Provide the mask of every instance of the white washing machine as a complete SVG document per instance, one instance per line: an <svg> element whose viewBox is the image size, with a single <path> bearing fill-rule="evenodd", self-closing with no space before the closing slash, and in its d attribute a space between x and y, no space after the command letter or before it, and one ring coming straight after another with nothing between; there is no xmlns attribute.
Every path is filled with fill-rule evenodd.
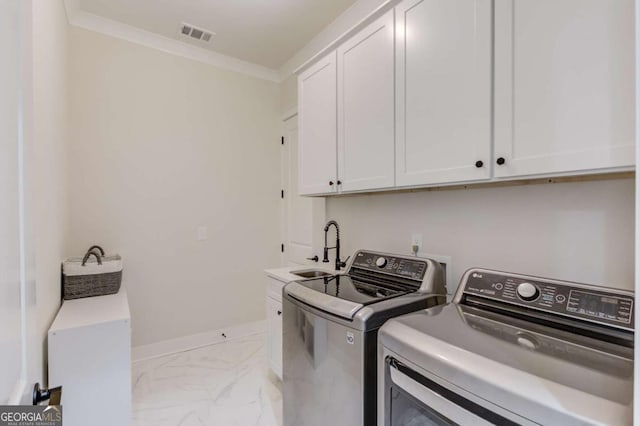
<svg viewBox="0 0 640 426"><path fill-rule="evenodd" d="M513 424L574 425L596 424L617 425L632 424L633 402L634 293L627 291L483 269L471 269L464 275L452 303L391 319L380 329L378 365L378 424L388 426Z"/></svg>

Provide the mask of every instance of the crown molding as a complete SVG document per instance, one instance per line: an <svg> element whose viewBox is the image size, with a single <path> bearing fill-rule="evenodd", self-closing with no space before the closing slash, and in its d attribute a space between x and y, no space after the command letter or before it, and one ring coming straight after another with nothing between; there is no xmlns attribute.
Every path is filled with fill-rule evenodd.
<svg viewBox="0 0 640 426"><path fill-rule="evenodd" d="M283 122L288 120L298 115L298 109L297 105L295 106L290 108L283 112L282 116L281 118Z"/></svg>
<svg viewBox="0 0 640 426"><path fill-rule="evenodd" d="M278 83L282 81L279 71L267 67L201 48L106 18L83 11L79 8L78 0L63 0L69 24L78 27L96 32L175 55L211 65L257 78Z"/></svg>

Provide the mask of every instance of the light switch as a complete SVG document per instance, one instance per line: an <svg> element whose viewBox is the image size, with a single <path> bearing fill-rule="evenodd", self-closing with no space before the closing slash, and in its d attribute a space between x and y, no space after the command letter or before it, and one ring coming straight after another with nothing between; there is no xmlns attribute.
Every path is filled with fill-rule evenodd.
<svg viewBox="0 0 640 426"><path fill-rule="evenodd" d="M207 232L207 227L203 226L199 226L197 229L196 235L196 239L199 241L203 241L208 239Z"/></svg>

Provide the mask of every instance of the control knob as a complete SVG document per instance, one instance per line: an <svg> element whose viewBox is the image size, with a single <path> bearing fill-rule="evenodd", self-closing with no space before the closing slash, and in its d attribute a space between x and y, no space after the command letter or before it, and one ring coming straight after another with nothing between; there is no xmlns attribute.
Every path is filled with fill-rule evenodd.
<svg viewBox="0 0 640 426"><path fill-rule="evenodd" d="M538 298L540 294L540 292L538 288L532 284L527 282L524 282L518 285L517 290L518 296L522 299L526 301L532 301Z"/></svg>
<svg viewBox="0 0 640 426"><path fill-rule="evenodd" d="M377 265L380 269L381 268L385 267L387 263L387 259L383 257L379 257L376 261L376 267Z"/></svg>

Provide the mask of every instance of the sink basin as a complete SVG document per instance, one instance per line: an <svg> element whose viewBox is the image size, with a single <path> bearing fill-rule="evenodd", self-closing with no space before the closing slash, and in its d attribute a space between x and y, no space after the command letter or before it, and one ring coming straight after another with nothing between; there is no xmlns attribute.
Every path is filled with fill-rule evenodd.
<svg viewBox="0 0 640 426"><path fill-rule="evenodd" d="M333 274L324 271L318 270L304 270L300 271L296 271L290 272L294 275L295 275L299 276L303 278L316 278L332 276Z"/></svg>

